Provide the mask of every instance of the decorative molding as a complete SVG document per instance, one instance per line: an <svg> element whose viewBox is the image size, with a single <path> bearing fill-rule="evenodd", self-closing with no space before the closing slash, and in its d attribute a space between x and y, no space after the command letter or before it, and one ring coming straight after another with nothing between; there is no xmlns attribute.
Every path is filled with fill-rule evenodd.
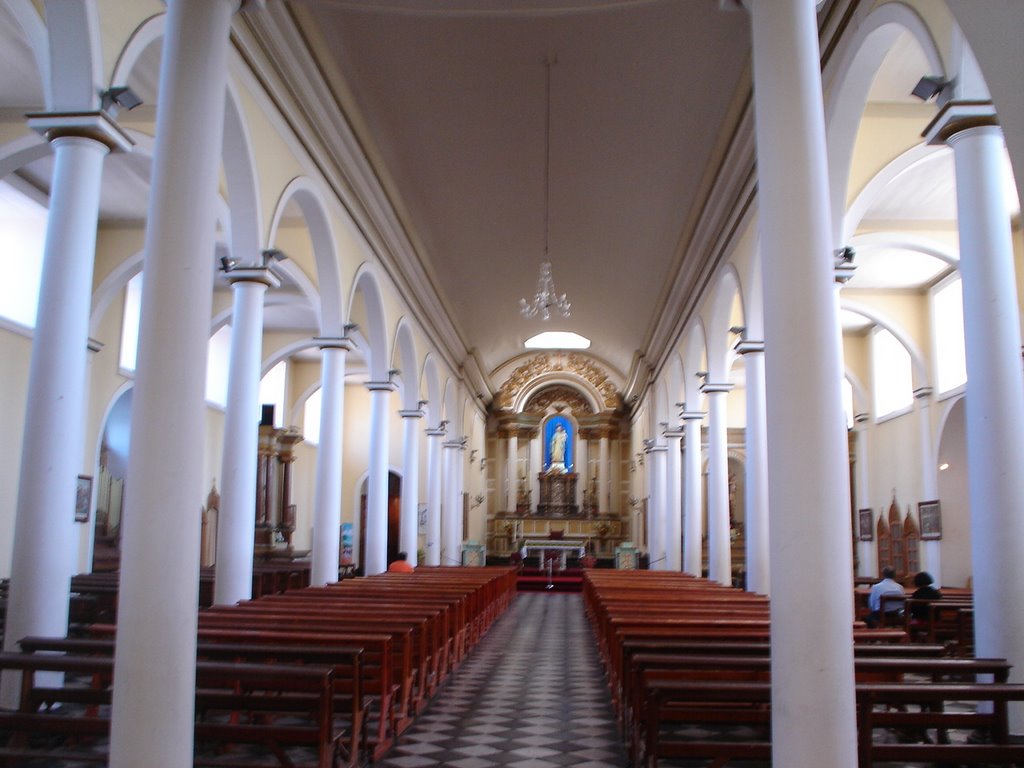
<svg viewBox="0 0 1024 768"><path fill-rule="evenodd" d="M998 126L997 114L994 105L991 101L975 101L951 100L943 106L922 133L922 136L929 145L944 145L955 135L972 128Z"/></svg>
<svg viewBox="0 0 1024 768"><path fill-rule="evenodd" d="M582 379L596 389L603 400L604 406L610 410L617 410L621 405L621 397L605 370L586 357L577 353L558 354L540 353L515 369L499 390L495 398L495 403L498 408L512 408L517 397L529 384L545 374L556 373L567 373ZM586 413L592 412L588 406Z"/></svg>
<svg viewBox="0 0 1024 768"><path fill-rule="evenodd" d="M53 112L31 113L26 115L28 127L51 142L59 138L70 137L82 137L104 144L112 152L131 152L135 143L129 136L105 111L91 111L89 112Z"/></svg>
<svg viewBox="0 0 1024 768"><path fill-rule="evenodd" d="M559 411L558 403L563 403L574 416L578 417L582 415L595 413L588 402L574 387L562 384L555 384L544 388L532 395L523 410L527 413L542 415L548 411L553 405Z"/></svg>

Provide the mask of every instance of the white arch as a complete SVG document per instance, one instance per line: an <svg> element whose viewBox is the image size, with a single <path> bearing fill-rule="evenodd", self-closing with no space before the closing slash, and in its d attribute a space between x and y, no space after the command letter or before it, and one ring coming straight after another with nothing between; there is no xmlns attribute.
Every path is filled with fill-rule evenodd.
<svg viewBox="0 0 1024 768"><path fill-rule="evenodd" d="M30 133L8 142L0 147L0 180L26 165L49 155L52 151L50 144L37 134Z"/></svg>
<svg viewBox="0 0 1024 768"><path fill-rule="evenodd" d="M150 45L164 36L166 25L166 13L159 13L144 20L133 32L119 54L113 70L110 82L110 86L119 86L127 84L129 76L139 59Z"/></svg>
<svg viewBox="0 0 1024 768"><path fill-rule="evenodd" d="M5 0L7 7L14 17L23 34L25 40L32 52L40 79L40 87L43 94L45 104L49 109L53 102L49 39L45 23L33 4L30 0Z"/></svg>
<svg viewBox="0 0 1024 768"><path fill-rule="evenodd" d="M359 268L353 281L348 303L349 313L354 305L355 296L357 292L362 295L366 312L367 328L359 329L367 342L367 355L373 381L388 381L388 367L390 359L386 315L381 291L375 265L365 261Z"/></svg>
<svg viewBox="0 0 1024 768"><path fill-rule="evenodd" d="M846 379L850 382L853 393L854 407L854 411L853 416L856 417L858 413L865 413L869 411L870 407L870 400L867 389L856 375L851 369L846 368L844 372Z"/></svg>
<svg viewBox="0 0 1024 768"><path fill-rule="evenodd" d="M927 367L920 349L905 331L886 317L876 309L857 301L845 299L840 295L840 303L841 309L862 315L890 332L906 349L910 355L911 359L915 387L927 386L929 379Z"/></svg>
<svg viewBox="0 0 1024 768"><path fill-rule="evenodd" d="M72 112L93 110L99 107L103 80L103 52L100 31L99 13L95 2L88 0L65 1L58 3L51 1L46 3L47 18L46 25L49 39L51 64L50 75L52 101L47 106L54 112Z"/></svg>
<svg viewBox="0 0 1024 768"><path fill-rule="evenodd" d="M959 259L958 255L947 249L945 245L919 236L902 233L876 232L862 234L850 238L849 243L858 249L897 249L919 253L930 256L939 260L954 268L959 269Z"/></svg>
<svg viewBox="0 0 1024 768"><path fill-rule="evenodd" d="M859 226L865 214L893 181L903 174L924 163L935 161L951 151L948 147L919 144L902 153L891 161L869 180L851 203L842 220L841 243L847 244Z"/></svg>
<svg viewBox="0 0 1024 768"><path fill-rule="evenodd" d="M428 428L434 428L439 424L442 418L442 393L438 368L433 353L428 353L424 360L421 375L421 389L424 385L428 402L426 408L427 414Z"/></svg>
<svg viewBox="0 0 1024 768"><path fill-rule="evenodd" d="M329 337L345 335L343 329L345 318L351 307L351 301L345 304L342 294L342 286L336 255L336 244L320 188L307 177L302 176L291 179L281 194L272 217L268 239L269 243L275 243L282 218L289 202L294 199L305 219L313 249L317 272L316 279L320 300L316 305L321 335Z"/></svg>
<svg viewBox="0 0 1024 768"><path fill-rule="evenodd" d="M726 382L734 353L729 342L729 330L732 325L732 317L734 304L739 299L741 316L745 317L742 286L738 273L733 264L729 263L722 270L714 290L709 324L706 335L709 381Z"/></svg>
<svg viewBox="0 0 1024 768"><path fill-rule="evenodd" d="M403 371L402 401L404 410L416 410L420 399L419 378L417 374L417 358L415 342L412 331L411 322L408 318L403 316L398 322L393 347L395 358L394 367Z"/></svg>
<svg viewBox="0 0 1024 768"><path fill-rule="evenodd" d="M260 256L260 234L262 230L262 213L259 203L259 185L257 167L247 122L244 118L240 98L234 85L229 78L227 85L221 155L230 209L231 232L230 239L232 255L243 264L259 263Z"/></svg>
<svg viewBox="0 0 1024 768"><path fill-rule="evenodd" d="M688 411L698 411L702 396L700 389L702 382L696 374L700 371L705 370L706 352L706 340L703 322L697 317L686 333L682 354L683 372L683 388Z"/></svg>
<svg viewBox="0 0 1024 768"><path fill-rule="evenodd" d="M843 227L846 197L854 148L864 108L873 80L887 53L899 36L906 30L916 39L933 71L920 74L944 77L946 71L937 46L926 24L911 7L901 2L890 2L877 7L861 22L845 42L833 81L835 85L826 93L826 139L834 244L839 247L845 244Z"/></svg>
<svg viewBox="0 0 1024 768"><path fill-rule="evenodd" d="M536 377L518 392L510 410L514 413L523 412L530 399L540 390L555 384L561 384L571 387L579 392L586 400L595 414L603 411L603 398L590 382L583 378L567 371L550 371Z"/></svg>

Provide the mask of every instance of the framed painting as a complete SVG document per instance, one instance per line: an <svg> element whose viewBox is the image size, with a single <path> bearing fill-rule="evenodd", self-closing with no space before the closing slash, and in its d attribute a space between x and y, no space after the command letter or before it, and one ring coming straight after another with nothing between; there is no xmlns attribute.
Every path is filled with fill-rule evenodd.
<svg viewBox="0 0 1024 768"><path fill-rule="evenodd" d="M88 522L91 504L92 489L93 477L84 475L78 475L76 488L75 511L75 522L84 523Z"/></svg>
<svg viewBox="0 0 1024 768"><path fill-rule="evenodd" d="M920 529L920 536L922 540L940 540L942 536L940 504L938 500L918 502Z"/></svg>
<svg viewBox="0 0 1024 768"><path fill-rule="evenodd" d="M858 510L858 539L861 541L872 541L874 537L874 518L872 509L868 508Z"/></svg>

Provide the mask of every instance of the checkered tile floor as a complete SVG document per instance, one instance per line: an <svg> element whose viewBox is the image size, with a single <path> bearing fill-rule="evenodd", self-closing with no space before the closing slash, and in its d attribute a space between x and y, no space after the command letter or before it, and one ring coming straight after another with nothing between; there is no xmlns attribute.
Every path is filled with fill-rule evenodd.
<svg viewBox="0 0 1024 768"><path fill-rule="evenodd" d="M509 611L493 627L435 699L379 764L384 768L425 768L436 766L463 768L489 768L493 766L513 766L517 768L546 768L565 765L577 768L621 768L626 764L597 651L578 594L519 593Z"/></svg>

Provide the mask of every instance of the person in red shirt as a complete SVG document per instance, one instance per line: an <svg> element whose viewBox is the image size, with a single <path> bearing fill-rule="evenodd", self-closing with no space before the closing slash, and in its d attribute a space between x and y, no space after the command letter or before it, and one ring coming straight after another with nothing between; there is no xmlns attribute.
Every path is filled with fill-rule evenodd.
<svg viewBox="0 0 1024 768"><path fill-rule="evenodd" d="M401 573L413 573L414 569L412 565L407 562L407 553L403 551L397 554L397 559L389 564L388 572Z"/></svg>

